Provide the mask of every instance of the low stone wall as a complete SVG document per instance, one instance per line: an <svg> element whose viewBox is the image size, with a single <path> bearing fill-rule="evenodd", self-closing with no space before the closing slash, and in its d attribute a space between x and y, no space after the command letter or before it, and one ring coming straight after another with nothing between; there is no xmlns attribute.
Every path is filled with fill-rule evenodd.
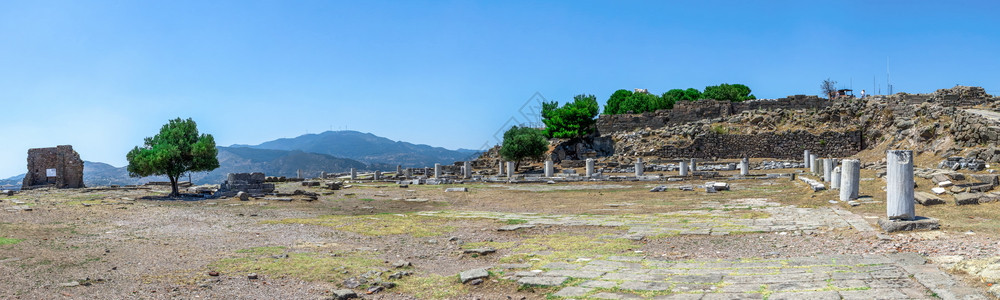
<svg viewBox="0 0 1000 300"><path fill-rule="evenodd" d="M696 137L690 145L682 146L664 146L648 152L640 152L644 156L654 156L666 158L726 158L759 157L801 160L803 156L803 150L809 149L811 153L824 157L845 157L853 155L864 149L861 131L837 132L827 132L817 135L804 131L789 131L791 132L763 133L750 135L740 134L707 134Z"/></svg>
<svg viewBox="0 0 1000 300"><path fill-rule="evenodd" d="M833 101L814 96L797 95L784 98L774 99L753 100L744 102L731 102L706 99L692 102L684 101L677 103L673 109L636 114L600 115L597 121L597 131L602 134L616 132L630 131L642 128L659 128L669 125L687 123L702 120L726 117L749 110L768 110L787 109L791 110L810 109L821 109L831 106Z"/></svg>

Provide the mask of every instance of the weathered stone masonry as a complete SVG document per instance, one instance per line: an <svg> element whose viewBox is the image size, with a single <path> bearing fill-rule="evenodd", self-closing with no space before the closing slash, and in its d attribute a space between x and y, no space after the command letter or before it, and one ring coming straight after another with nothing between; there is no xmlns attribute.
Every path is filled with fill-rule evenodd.
<svg viewBox="0 0 1000 300"><path fill-rule="evenodd" d="M73 150L72 145L60 145L60 146L48 148L34 148L28 150L27 165L28 169L22 183L22 189L28 189L47 186L52 186L58 188L80 188L85 187L83 181L83 174L84 164L77 152Z"/></svg>
<svg viewBox="0 0 1000 300"><path fill-rule="evenodd" d="M812 153L827 157L845 157L853 155L864 149L861 131L835 132L827 132L817 135L804 131L790 131L777 133L743 134L709 134L697 137L689 145L681 146L665 145L650 152L639 152L643 156L708 158L726 158L761 157L791 159L797 159L801 157L804 149L810 149Z"/></svg>
<svg viewBox="0 0 1000 300"><path fill-rule="evenodd" d="M691 102L684 101L677 103L673 109L636 114L602 115L598 118L596 126L600 134L630 131L643 128L659 128L669 125L680 124L702 120L726 117L750 110L803 109L822 109L832 105L832 101L812 96L797 95L771 100L756 100L744 102L733 102L710 100L702 100Z"/></svg>

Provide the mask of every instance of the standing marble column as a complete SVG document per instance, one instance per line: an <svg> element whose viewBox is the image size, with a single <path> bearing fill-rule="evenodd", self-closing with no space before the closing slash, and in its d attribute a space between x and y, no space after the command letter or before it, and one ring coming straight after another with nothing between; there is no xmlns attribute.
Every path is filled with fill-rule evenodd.
<svg viewBox="0 0 1000 300"><path fill-rule="evenodd" d="M304 178L303 175L303 173L301 169L298 169L297 172L297 178L300 179Z"/></svg>
<svg viewBox="0 0 1000 300"><path fill-rule="evenodd" d="M644 172L644 166L643 162L641 158L637 158L637 159L634 164L635 168L635 175L636 177L643 176Z"/></svg>
<svg viewBox="0 0 1000 300"><path fill-rule="evenodd" d="M823 176L824 182L829 183L831 183L832 179L832 173L834 165L835 160L832 158L827 158L822 160L823 162Z"/></svg>
<svg viewBox="0 0 1000 300"><path fill-rule="evenodd" d="M678 164L680 164L679 169L679 175L682 176L687 176L688 174L688 164L686 161L682 161Z"/></svg>
<svg viewBox="0 0 1000 300"><path fill-rule="evenodd" d="M749 173L749 162L748 158L743 158L740 163L739 165L740 171L740 175L743 176L747 176Z"/></svg>
<svg viewBox="0 0 1000 300"><path fill-rule="evenodd" d="M357 180L357 173L355 168L351 168L350 171L350 179L353 180Z"/></svg>
<svg viewBox="0 0 1000 300"><path fill-rule="evenodd" d="M855 159L846 159L842 161L841 171L840 190L839 197L840 201L846 201L858 199L859 193L860 171L860 161Z"/></svg>
<svg viewBox="0 0 1000 300"><path fill-rule="evenodd" d="M820 166L818 162L818 155L814 154L810 154L810 158L809 162L810 168L810 172L814 174L819 174L819 168Z"/></svg>
<svg viewBox="0 0 1000 300"><path fill-rule="evenodd" d="M594 159L590 158L586 159L586 176L589 178L594 176L594 167L595 169L594 163Z"/></svg>
<svg viewBox="0 0 1000 300"><path fill-rule="evenodd" d="M498 172L497 175L498 177L503 176L504 172L504 168L505 162L501 160L499 162Z"/></svg>
<svg viewBox="0 0 1000 300"><path fill-rule="evenodd" d="M693 158L691 158L689 163L690 167L690 172L691 170L692 174L697 171L697 169L696 160Z"/></svg>
<svg viewBox="0 0 1000 300"><path fill-rule="evenodd" d="M396 176L401 176L402 174L402 167L401 165L397 165L396 172Z"/></svg>
<svg viewBox="0 0 1000 300"><path fill-rule="evenodd" d="M434 178L440 178L441 176L441 167L440 163L435 163L434 166Z"/></svg>
<svg viewBox="0 0 1000 300"><path fill-rule="evenodd" d="M515 172L515 162L512 161L508 161L507 164L507 176L508 178L512 178Z"/></svg>
<svg viewBox="0 0 1000 300"><path fill-rule="evenodd" d="M914 185L913 154L911 150L889 150L887 153L887 189L887 215L889 219L913 220L915 216L914 195Z"/></svg>
<svg viewBox="0 0 1000 300"><path fill-rule="evenodd" d="M381 171L377 170L374 172L373 179L373 180L377 181L381 179Z"/></svg>
<svg viewBox="0 0 1000 300"><path fill-rule="evenodd" d="M547 177L553 177L554 168L553 165L553 161L549 160L546 160L545 163L544 172L544 176Z"/></svg>
<svg viewBox="0 0 1000 300"><path fill-rule="evenodd" d="M832 170L831 174L832 178L831 179L830 189L835 190L839 189L840 184L841 180L841 167L836 167Z"/></svg>
<svg viewBox="0 0 1000 300"><path fill-rule="evenodd" d="M464 162L463 171L463 178L466 179L470 179L471 177L472 171L472 167L471 162L467 161Z"/></svg>
<svg viewBox="0 0 1000 300"><path fill-rule="evenodd" d="M413 169L411 168L406 168L405 170L405 174L406 178L412 178L413 176Z"/></svg>
<svg viewBox="0 0 1000 300"><path fill-rule="evenodd" d="M804 168L810 168L810 154L809 150L804 150Z"/></svg>

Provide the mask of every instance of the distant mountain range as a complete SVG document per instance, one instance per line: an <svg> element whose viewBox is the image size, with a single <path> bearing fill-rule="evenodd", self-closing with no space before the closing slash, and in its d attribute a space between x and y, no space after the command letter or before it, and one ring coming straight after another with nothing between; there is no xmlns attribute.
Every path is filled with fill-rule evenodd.
<svg viewBox="0 0 1000 300"><path fill-rule="evenodd" d="M434 163L451 164L457 161L470 160L478 155L479 151L462 149L454 150L394 141L368 133L352 131L330 131L319 134L308 134L293 138L279 139L254 146L242 145L234 145L230 147L218 147L219 168L210 172L192 173L191 178L195 184L219 184L225 179L227 173L244 172L263 172L269 176L295 177L301 169L306 177L316 177L322 172L346 172L353 168L360 170L373 170L394 171L396 166L413 167L433 166ZM167 181L167 177L159 176L136 178L129 177L125 167L115 167L105 163L84 161L84 181L87 186L143 184L152 181ZM24 174L0 180L0 186L14 186L19 187Z"/></svg>
<svg viewBox="0 0 1000 300"><path fill-rule="evenodd" d="M354 131L327 131L319 134L308 134L293 138L284 138L262 143L258 145L235 145L231 147L244 147L260 149L293 150L324 154L352 159L369 164L383 164L391 166L393 171L396 164L405 167L431 167L436 163L451 164L457 161L471 160L478 157L479 151L465 149L453 150L425 145L392 140L371 134Z"/></svg>

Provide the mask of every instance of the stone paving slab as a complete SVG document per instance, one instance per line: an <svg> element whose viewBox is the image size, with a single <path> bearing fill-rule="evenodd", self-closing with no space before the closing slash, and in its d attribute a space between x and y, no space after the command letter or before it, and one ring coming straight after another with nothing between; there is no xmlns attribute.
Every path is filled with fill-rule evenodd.
<svg viewBox="0 0 1000 300"><path fill-rule="evenodd" d="M598 259L573 263L550 264L554 269L544 268L543 272L516 272L518 282L522 284L553 286L561 287L552 296L570 298L605 299L639 299L644 297L659 299L925 299L988 299L983 291L966 285L914 253L901 253L885 255L836 255L812 257L772 259L668 261L650 258L615 257L629 262ZM627 267L604 271L585 271L588 266L610 266ZM574 281L570 278L582 278L586 281ZM570 268L570 264L579 269Z"/></svg>
<svg viewBox="0 0 1000 300"><path fill-rule="evenodd" d="M726 203L707 201L700 204L703 209L654 214L602 215L550 215L531 213L516 213L469 211L428 211L417 213L418 215L459 218L482 218L502 220L523 220L528 221L522 227L537 225L628 227L628 232L624 237L635 239L647 236L694 235L725 235L744 232L797 232L804 233L826 230L851 228L864 232L875 231L868 222L861 217L843 209L830 207L810 208L802 208L781 205L763 198L735 199ZM770 216L752 219L739 218L731 212L735 210L750 210L763 212Z"/></svg>

